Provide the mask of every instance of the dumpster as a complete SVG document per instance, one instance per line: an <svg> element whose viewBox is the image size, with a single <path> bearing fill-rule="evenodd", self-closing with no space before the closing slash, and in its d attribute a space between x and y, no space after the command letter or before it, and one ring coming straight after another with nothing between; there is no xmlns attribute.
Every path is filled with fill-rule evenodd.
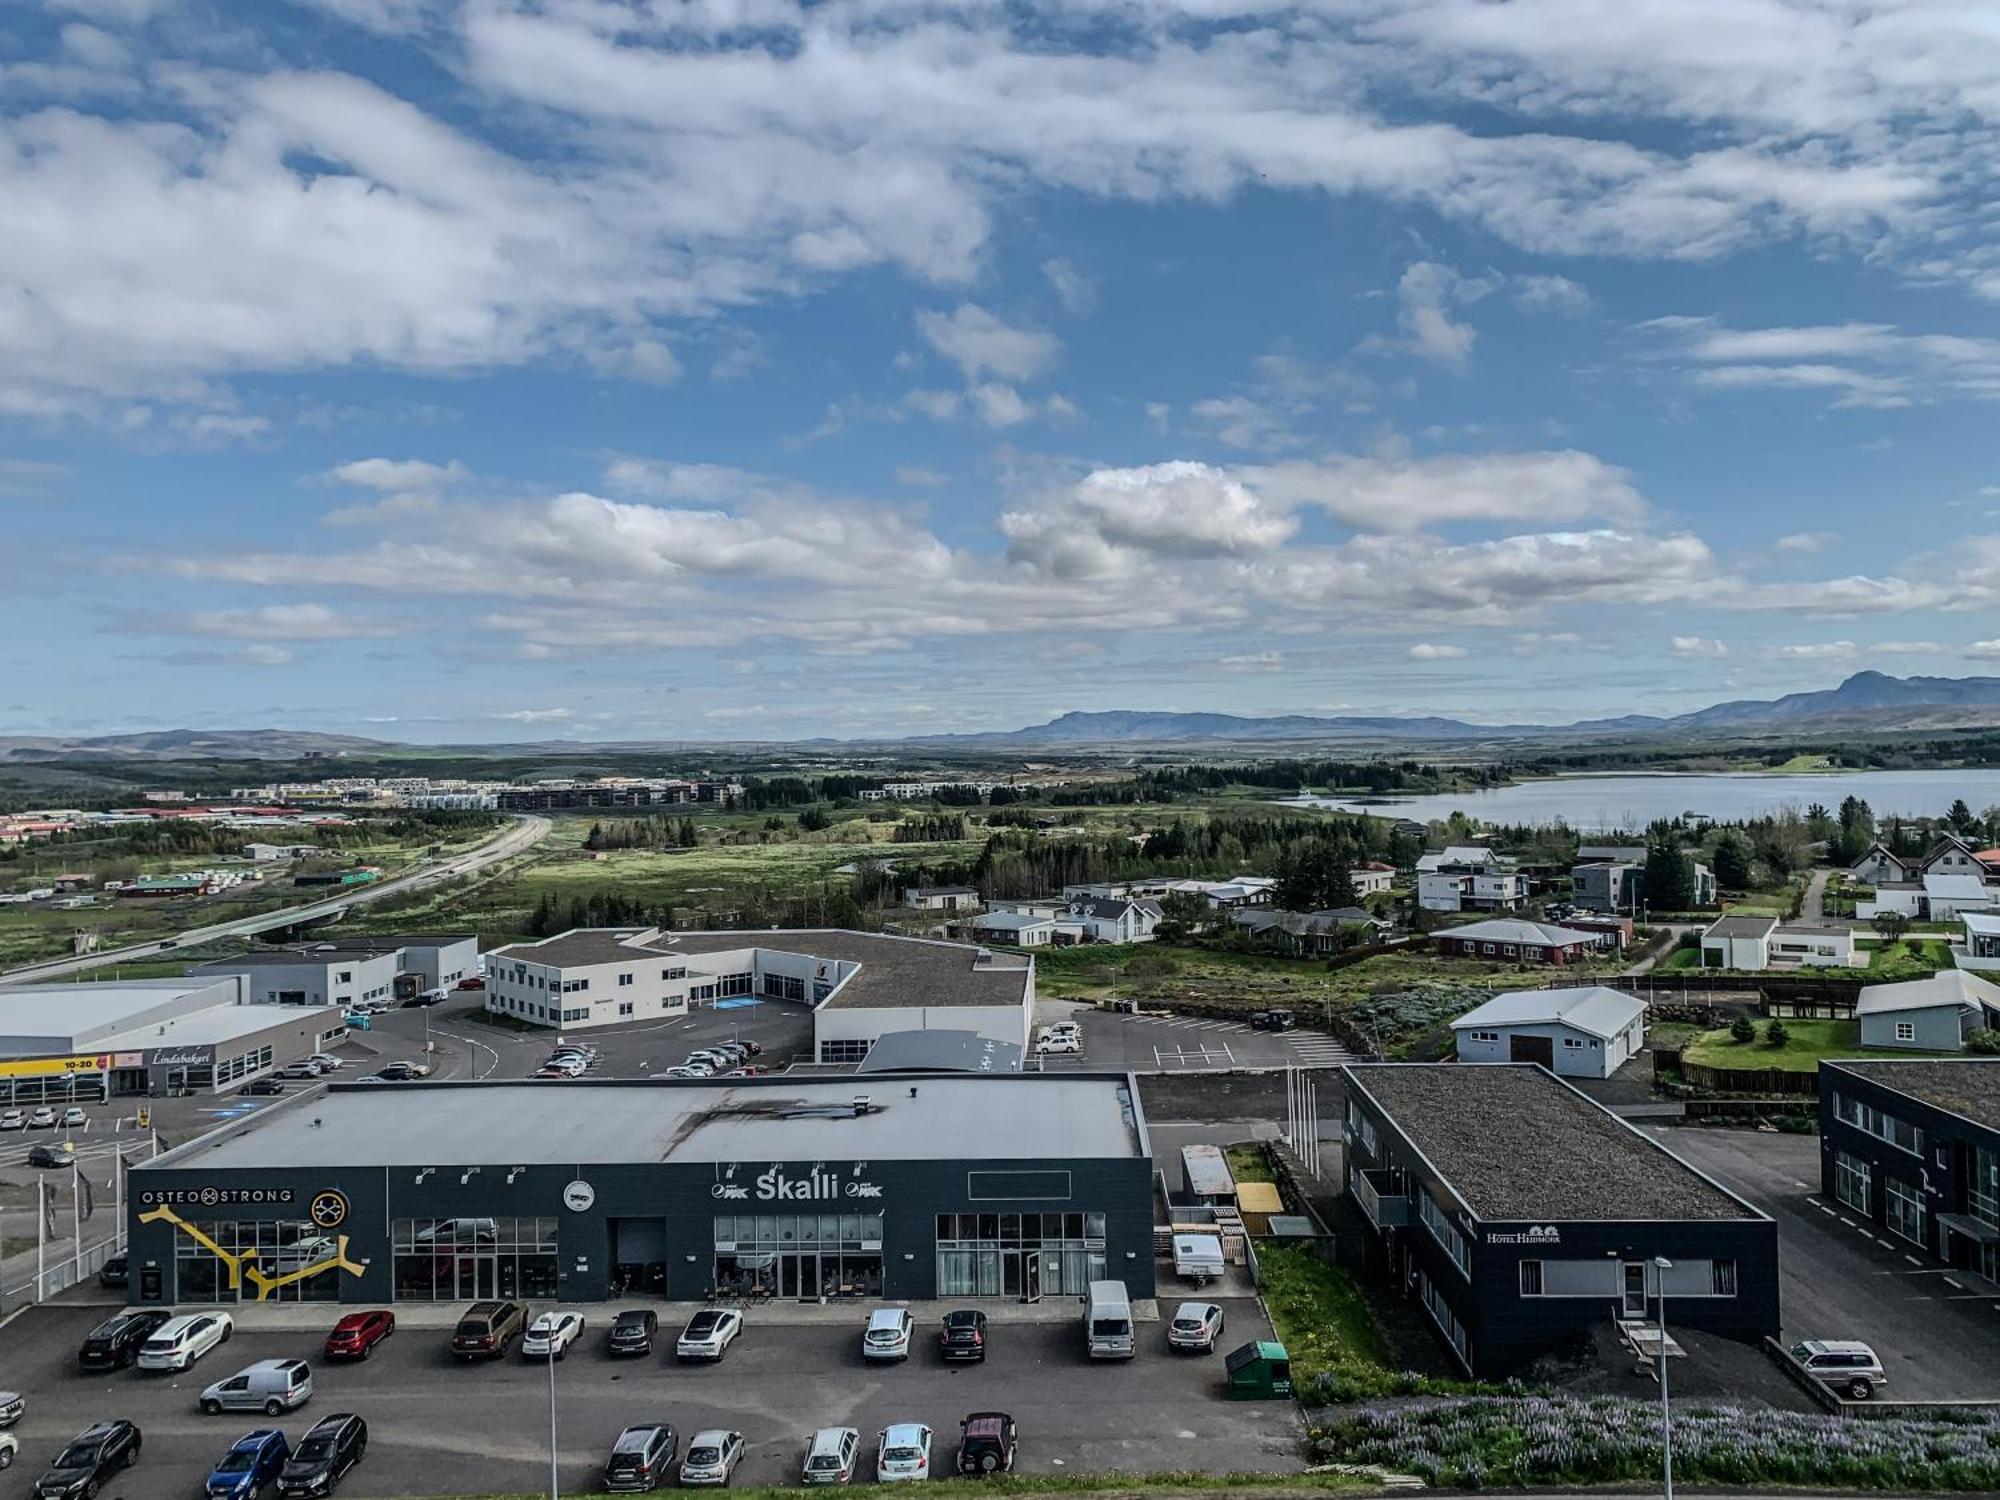
<svg viewBox="0 0 2000 1500"><path fill-rule="evenodd" d="M1282 1344L1274 1341L1257 1341L1243 1345L1226 1356L1225 1365L1226 1396L1233 1400L1251 1400L1293 1397L1293 1389L1288 1352Z"/></svg>

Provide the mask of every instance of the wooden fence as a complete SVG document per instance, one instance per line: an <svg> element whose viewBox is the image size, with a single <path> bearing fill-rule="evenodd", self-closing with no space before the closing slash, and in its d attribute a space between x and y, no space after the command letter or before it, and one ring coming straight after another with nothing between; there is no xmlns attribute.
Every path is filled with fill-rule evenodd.
<svg viewBox="0 0 2000 1500"><path fill-rule="evenodd" d="M1656 1078L1663 1068L1676 1071L1689 1086L1720 1093L1812 1098L1817 1096L1816 1073L1776 1068L1755 1069L1715 1067L1687 1061L1681 1052L1656 1049L1651 1052Z"/></svg>

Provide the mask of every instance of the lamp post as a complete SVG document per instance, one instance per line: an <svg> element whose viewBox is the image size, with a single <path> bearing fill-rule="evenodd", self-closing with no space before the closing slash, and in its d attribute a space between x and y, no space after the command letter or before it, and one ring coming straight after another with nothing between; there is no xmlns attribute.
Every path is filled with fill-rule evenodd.
<svg viewBox="0 0 2000 1500"><path fill-rule="evenodd" d="M1656 1256L1653 1262L1656 1272L1659 1309L1658 1378L1661 1392L1663 1452L1663 1500L1673 1500L1671 1428L1671 1419L1667 1367L1667 1336L1665 1312L1665 1273L1672 1268L1672 1262L1664 1256Z"/></svg>
<svg viewBox="0 0 2000 1500"><path fill-rule="evenodd" d="M556 1361L551 1349L545 1359L548 1369L549 1433L549 1500L559 1500L559 1490L555 1367Z"/></svg>

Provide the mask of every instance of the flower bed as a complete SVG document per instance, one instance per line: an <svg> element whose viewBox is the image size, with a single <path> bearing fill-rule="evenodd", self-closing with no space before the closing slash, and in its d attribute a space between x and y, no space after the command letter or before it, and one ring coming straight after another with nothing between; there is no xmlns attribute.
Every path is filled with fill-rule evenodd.
<svg viewBox="0 0 2000 1500"><path fill-rule="evenodd" d="M1615 1398L1527 1398L1476 1399L1400 1409L1358 1412L1310 1435L1316 1461L1381 1465L1437 1484L1480 1488L1559 1483L1594 1483L1650 1479L1661 1470L1660 1412L1651 1404ZM2000 1490L2000 1417L1972 1412L1858 1419L1698 1405L1674 1412L1674 1476L1689 1484L1745 1485L1773 1483L1806 1486L1908 1490Z"/></svg>

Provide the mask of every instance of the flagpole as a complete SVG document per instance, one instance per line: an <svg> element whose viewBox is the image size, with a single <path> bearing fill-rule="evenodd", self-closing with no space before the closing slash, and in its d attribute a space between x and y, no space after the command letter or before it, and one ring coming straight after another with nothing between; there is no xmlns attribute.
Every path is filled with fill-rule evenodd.
<svg viewBox="0 0 2000 1500"><path fill-rule="evenodd" d="M47 1219L46 1186L44 1177L39 1172L36 1178L37 1194L36 1222L38 1231L37 1242L37 1272L35 1301L39 1302L43 1300L45 1292L45 1263Z"/></svg>
<svg viewBox="0 0 2000 1500"><path fill-rule="evenodd" d="M82 1277L81 1201L82 1188L80 1159L72 1159L72 1196L73 1246L73 1283Z"/></svg>

